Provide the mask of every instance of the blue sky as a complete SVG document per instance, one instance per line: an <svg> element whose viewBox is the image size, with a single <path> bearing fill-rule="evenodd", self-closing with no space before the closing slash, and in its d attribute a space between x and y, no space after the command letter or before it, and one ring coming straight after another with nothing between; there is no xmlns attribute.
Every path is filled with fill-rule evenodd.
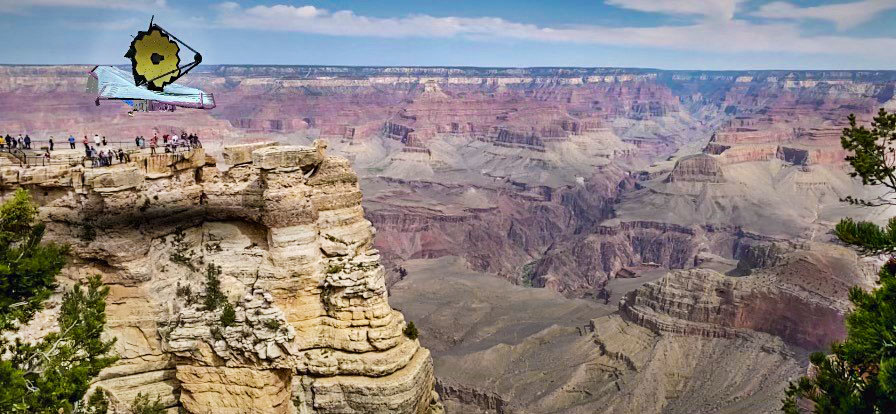
<svg viewBox="0 0 896 414"><path fill-rule="evenodd" d="M896 0L550 0L433 0L427 1L315 0L0 0L0 36L7 41L0 44L0 64L98 64L125 63L124 55L133 33L146 27L150 16L155 13L157 22L202 52L206 63L225 64L402 65L432 66L599 66L677 69L896 69Z"/></svg>

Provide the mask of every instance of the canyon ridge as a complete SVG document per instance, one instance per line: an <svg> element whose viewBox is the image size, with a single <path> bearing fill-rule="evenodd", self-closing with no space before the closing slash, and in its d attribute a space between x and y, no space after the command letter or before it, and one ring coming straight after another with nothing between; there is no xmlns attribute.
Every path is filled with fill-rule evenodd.
<svg viewBox="0 0 896 414"><path fill-rule="evenodd" d="M85 89L87 66L0 66L0 132L37 138L104 135L115 149L135 150L133 136L187 132L199 134L204 148L180 154L133 155L130 163L100 168L84 167L78 157L49 166L18 166L13 159L0 159L0 193L6 199L16 187L30 189L51 239L71 245L72 260L61 275L66 285L98 273L110 288L107 335L117 337L118 362L96 381L123 403L142 392L161 397L169 411L296 413L406 412L411 413L702 413L777 412L788 382L807 373L807 354L844 337L849 287L873 287L876 263L837 243L829 230L844 216L880 222L893 215L881 208L854 208L840 199L875 194L848 175L839 138L849 113L866 123L881 108L896 110L896 71L671 71L606 68L463 68L459 67L200 66L185 83L215 94L217 109L128 115L121 105L95 103ZM209 273L217 274L238 315L234 326L212 330L216 317L190 301ZM34 338L53 328L53 305L19 333ZM408 320L420 329L419 341L402 334Z"/></svg>

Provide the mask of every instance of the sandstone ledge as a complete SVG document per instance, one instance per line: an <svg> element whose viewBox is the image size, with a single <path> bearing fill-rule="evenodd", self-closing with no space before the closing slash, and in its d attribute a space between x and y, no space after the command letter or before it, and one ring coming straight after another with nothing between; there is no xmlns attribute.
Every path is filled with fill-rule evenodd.
<svg viewBox="0 0 896 414"><path fill-rule="evenodd" d="M30 188L48 228L48 239L71 245L73 258L63 275L73 280L97 273L113 288L109 297L107 334L118 338L116 349L122 360L102 373L97 384L112 392L114 402L128 404L139 391L160 396L165 405L192 413L220 412L225 413L425 413L441 407L433 396L433 373L428 351L403 336L404 318L388 306L384 270L372 245L374 230L364 216L357 177L344 159L325 155L325 143L317 140L314 147L278 146L266 143L225 149L230 169L223 171L200 149L186 153L133 156L130 164L88 169L78 166L27 168L0 166L0 196L7 197L18 187ZM221 326L221 310L202 307L207 269L217 269L223 292L238 314L232 325Z"/></svg>

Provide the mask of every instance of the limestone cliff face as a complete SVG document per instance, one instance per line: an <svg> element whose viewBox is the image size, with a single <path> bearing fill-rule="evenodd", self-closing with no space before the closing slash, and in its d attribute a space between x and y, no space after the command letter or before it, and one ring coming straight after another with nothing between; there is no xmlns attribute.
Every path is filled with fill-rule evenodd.
<svg viewBox="0 0 896 414"><path fill-rule="evenodd" d="M159 395L172 413L181 408L190 413L422 413L442 410L434 390L430 352L403 334L404 317L388 305L383 268L372 244L374 229L364 217L358 180L345 159L324 155L325 144L318 142L316 148L257 144L225 148L228 170L219 169L200 149L186 154L134 155L130 164L96 169L68 166L29 168L2 166L2 196L21 186L29 189L41 207L41 215L48 225L48 238L71 245L73 259L63 275L71 280L98 273L112 289L108 301L108 335L118 338L116 349L122 360L101 374L96 384L110 391L118 403L130 403L138 392ZM227 300L235 309L234 322L223 322L221 307L208 310L204 304L208 273L217 276Z"/></svg>

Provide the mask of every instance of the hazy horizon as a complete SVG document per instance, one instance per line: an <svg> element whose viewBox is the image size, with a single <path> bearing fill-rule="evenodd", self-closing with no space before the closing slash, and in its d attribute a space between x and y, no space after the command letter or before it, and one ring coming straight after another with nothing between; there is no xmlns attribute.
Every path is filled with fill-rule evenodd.
<svg viewBox="0 0 896 414"><path fill-rule="evenodd" d="M203 68L216 67L297 67L320 68L355 68L359 69L396 68L427 69L495 70L544 70L557 69L590 70L609 70L657 72L682 72L757 73L798 72L818 72L822 73L841 72L863 72L896 73L896 69L863 69L859 68L831 69L820 68L802 69L780 68L756 69L708 69L692 68L672 69L652 67L585 66L499 66L427 65L376 65L354 64L279 64L257 63L216 63L208 64L202 63L195 70L200 73ZM81 67L102 66L107 65L125 67L130 67L130 63L123 62L111 63L6 63L0 62L0 66L15 67Z"/></svg>

